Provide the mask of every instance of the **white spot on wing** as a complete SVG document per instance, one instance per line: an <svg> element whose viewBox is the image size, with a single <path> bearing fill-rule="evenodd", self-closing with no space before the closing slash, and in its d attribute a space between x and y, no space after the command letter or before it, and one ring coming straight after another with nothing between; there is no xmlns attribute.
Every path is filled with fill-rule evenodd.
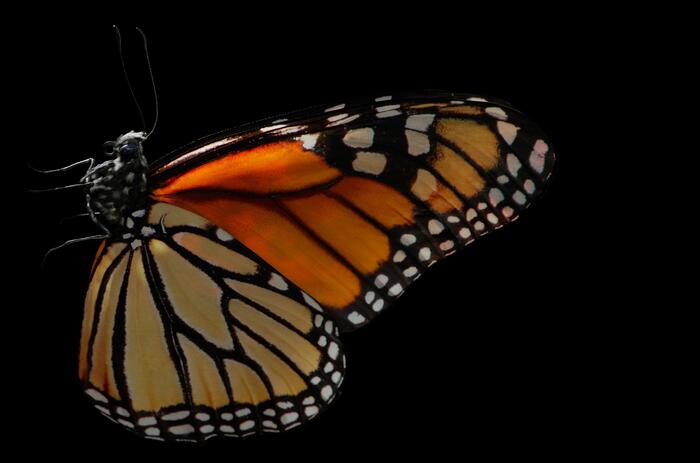
<svg viewBox="0 0 700 463"><path fill-rule="evenodd" d="M418 269L414 266L413 266L406 268L403 272L404 276L408 277L412 277L418 273Z"/></svg>
<svg viewBox="0 0 700 463"><path fill-rule="evenodd" d="M295 126L292 126L280 129L279 134L285 135L294 133L299 132L307 128L307 126L303 125L299 125Z"/></svg>
<svg viewBox="0 0 700 463"><path fill-rule="evenodd" d="M167 428L169 432L176 435L185 435L193 433L195 430L193 426L189 424L181 424L183 425L178 425Z"/></svg>
<svg viewBox="0 0 700 463"><path fill-rule="evenodd" d="M418 132L411 130L406 130L405 133L408 145L408 152L413 156L418 156L429 152L430 148L430 142L428 137L426 134Z"/></svg>
<svg viewBox="0 0 700 463"><path fill-rule="evenodd" d="M240 418L248 415L251 413L251 410L247 408L242 408L244 409L240 409L235 412L235 415Z"/></svg>
<svg viewBox="0 0 700 463"><path fill-rule="evenodd" d="M306 303L313 308L318 311L322 311L322 309L320 305L310 296L304 292L302 292L302 296Z"/></svg>
<svg viewBox="0 0 700 463"><path fill-rule="evenodd" d="M431 251L428 247L425 247L421 248L418 255L420 260L422 261L426 261L430 259L431 255Z"/></svg>
<svg viewBox="0 0 700 463"><path fill-rule="evenodd" d="M403 287L398 283L395 284L389 288L388 293L391 296L395 296L399 295L403 290Z"/></svg>
<svg viewBox="0 0 700 463"><path fill-rule="evenodd" d="M141 426L148 426L155 425L157 422L155 418L156 417L149 416L151 417L143 417L138 420L137 424Z"/></svg>
<svg viewBox="0 0 700 463"><path fill-rule="evenodd" d="M526 197L523 192L518 190L514 193L513 193L512 197L515 202L520 205L524 205L527 201Z"/></svg>
<svg viewBox="0 0 700 463"><path fill-rule="evenodd" d="M523 183L523 187L528 194L530 194L534 193L535 189L535 185L533 181L529 179L528 179Z"/></svg>
<svg viewBox="0 0 700 463"><path fill-rule="evenodd" d="M219 228L217 228L216 232L216 236L219 240L224 241L231 241L233 240L233 236L223 229Z"/></svg>
<svg viewBox="0 0 700 463"><path fill-rule="evenodd" d="M285 426L297 420L299 416L298 413L294 412L289 412L287 413L286 413L280 417L280 422Z"/></svg>
<svg viewBox="0 0 700 463"><path fill-rule="evenodd" d="M549 149L549 148L547 144L544 140L539 139L535 142L534 147L534 149L538 154L545 155Z"/></svg>
<svg viewBox="0 0 700 463"><path fill-rule="evenodd" d="M486 113L495 118L501 120L507 120L507 115L503 109L499 107L489 107L485 109Z"/></svg>
<svg viewBox="0 0 700 463"><path fill-rule="evenodd" d="M387 160L383 154L379 153L363 151L356 152L356 157L352 164L354 170L358 172L369 173L367 174L377 175L381 174L386 166Z"/></svg>
<svg viewBox="0 0 700 463"><path fill-rule="evenodd" d="M134 428L134 424L129 421L119 418L117 421L124 426L128 427L129 428Z"/></svg>
<svg viewBox="0 0 700 463"><path fill-rule="evenodd" d="M368 291L365 295L365 301L367 304L371 304L375 297L375 295L374 291Z"/></svg>
<svg viewBox="0 0 700 463"><path fill-rule="evenodd" d="M358 119L360 117L359 113L334 122L327 124L327 127L332 127L342 125Z"/></svg>
<svg viewBox="0 0 700 463"><path fill-rule="evenodd" d="M500 202L504 200L504 196L502 191L500 189L496 188L492 188L489 192L489 200L491 204L495 206L499 204Z"/></svg>
<svg viewBox="0 0 700 463"><path fill-rule="evenodd" d="M443 224L437 220L435 219L431 219L428 224L428 228L429 232L433 235L437 235L441 233L444 229L445 228Z"/></svg>
<svg viewBox="0 0 700 463"><path fill-rule="evenodd" d="M378 113L377 113L376 117L381 118L387 118L396 116L401 114L401 112L397 110L389 110L391 111L386 111Z"/></svg>
<svg viewBox="0 0 700 463"><path fill-rule="evenodd" d="M426 132L431 124L432 124L435 118L435 114L418 114L416 115L412 115L407 118L405 126L408 129L414 130L422 132Z"/></svg>
<svg viewBox="0 0 700 463"><path fill-rule="evenodd" d="M328 108L323 111L326 112L331 112L336 110L340 110L344 108L345 108L345 104L338 104L340 105L333 106Z"/></svg>
<svg viewBox="0 0 700 463"><path fill-rule="evenodd" d="M299 137L299 140L301 140L305 149L310 150L314 149L315 146L317 142L319 136L318 132L314 134L306 134Z"/></svg>
<svg viewBox="0 0 700 463"><path fill-rule="evenodd" d="M399 104L396 104L392 105L387 105L376 107L376 112L379 113L394 110L395 110L401 107L400 106Z"/></svg>
<svg viewBox="0 0 700 463"><path fill-rule="evenodd" d="M374 134L374 130L371 128L361 128L348 131L343 138L343 141L347 146L355 148L369 148L373 144Z"/></svg>
<svg viewBox="0 0 700 463"><path fill-rule="evenodd" d="M161 419L167 421L173 421L180 420L186 418L191 414L188 410L182 410L184 411L179 411L167 414L162 416Z"/></svg>
<svg viewBox="0 0 700 463"><path fill-rule="evenodd" d="M383 288L386 284L388 282L388 278L385 274L380 274L375 278L374 283L377 288Z"/></svg>
<svg viewBox="0 0 700 463"><path fill-rule="evenodd" d="M354 311L349 314L347 318L352 323L357 325L362 323L367 319L357 311Z"/></svg>
<svg viewBox="0 0 700 463"><path fill-rule="evenodd" d="M521 167L521 163L517 157L512 153L508 153L506 160L507 167L509 172L513 177L517 177L519 171Z"/></svg>
<svg viewBox="0 0 700 463"><path fill-rule="evenodd" d="M282 128L286 126L285 124L276 124L270 126L264 127L260 129L260 132L264 132L264 133L276 130L277 129Z"/></svg>
<svg viewBox="0 0 700 463"><path fill-rule="evenodd" d="M333 390L331 386L327 385L321 389L321 396L324 401L327 401L331 398L333 394Z"/></svg>
<svg viewBox="0 0 700 463"><path fill-rule="evenodd" d="M337 359L339 351L339 347L337 343L333 342L330 343L328 350L328 354L330 358L334 360Z"/></svg>
<svg viewBox="0 0 700 463"><path fill-rule="evenodd" d="M464 227L459 230L459 236L464 239L466 239L470 237L471 235L471 230L465 227Z"/></svg>
<svg viewBox="0 0 700 463"><path fill-rule="evenodd" d="M390 95L386 95L388 96L383 96L375 98L375 100L376 102L387 101L392 99L392 96Z"/></svg>
<svg viewBox="0 0 700 463"><path fill-rule="evenodd" d="M404 251L403 250L399 250L394 254L393 258L393 262L398 263L403 261L406 257L406 255Z"/></svg>
<svg viewBox="0 0 700 463"><path fill-rule="evenodd" d="M109 401L108 400L103 394L98 391L94 389L88 389L84 392L93 399L100 402L106 403Z"/></svg>
<svg viewBox="0 0 700 463"><path fill-rule="evenodd" d="M453 248L454 247L454 243L452 240L448 240L443 242L439 244L439 246L442 251L447 251Z"/></svg>
<svg viewBox="0 0 700 463"><path fill-rule="evenodd" d="M289 287L287 283L281 276L276 273L271 273L271 276L268 282L269 285L283 291L286 291Z"/></svg>
<svg viewBox="0 0 700 463"><path fill-rule="evenodd" d="M410 234L405 234L400 237L400 241L403 245L408 246L416 242L416 238L414 235Z"/></svg>
<svg viewBox="0 0 700 463"><path fill-rule="evenodd" d="M509 145L513 143L519 129L519 128L512 124L507 122L501 121L497 121L497 129L499 133L502 137Z"/></svg>
<svg viewBox="0 0 700 463"><path fill-rule="evenodd" d="M529 162L533 169L538 173L543 173L544 167L545 155L548 149L547 145L543 140L538 140L535 144L534 148L529 157Z"/></svg>
<svg viewBox="0 0 700 463"><path fill-rule="evenodd" d="M240 424L240 426L239 426L242 431L245 431L250 429L254 427L255 423L253 420L247 420Z"/></svg>
<svg viewBox="0 0 700 463"><path fill-rule="evenodd" d="M328 121L331 122L336 122L348 117L350 115L346 113L341 113L343 114L338 114L327 118Z"/></svg>
<svg viewBox="0 0 700 463"><path fill-rule="evenodd" d="M378 299L377 302L376 300L372 306L372 309L376 312L378 312L382 310L384 306L384 300L382 299Z"/></svg>

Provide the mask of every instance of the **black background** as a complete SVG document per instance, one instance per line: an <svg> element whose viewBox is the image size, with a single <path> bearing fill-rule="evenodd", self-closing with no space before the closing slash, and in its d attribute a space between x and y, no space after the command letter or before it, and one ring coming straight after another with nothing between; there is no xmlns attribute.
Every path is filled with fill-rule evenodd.
<svg viewBox="0 0 700 463"><path fill-rule="evenodd" d="M320 17L292 12L271 18L264 14L220 16L216 25L196 18L184 23L121 21L128 69L149 122L153 117L152 95L136 25L146 29L160 100L160 123L145 147L150 161L200 136L260 118L316 104L335 104L362 97L431 89L462 91L505 99L534 119L552 139L559 161L546 194L516 223L482 239L438 265L416 282L393 308L364 329L343 336L349 367L340 398L317 420L292 432L242 440L216 439L203 445L171 444L142 440L102 417L85 400L76 375L82 303L96 243L80 244L52 255L43 271L39 266L44 251L66 239L93 233L96 229L84 218L59 226L59 219L84 211L84 197L78 191L29 195L22 190L72 183L80 177L79 172L51 177L39 176L20 165L22 238L26 242L18 283L27 296L21 306L27 319L6 334L17 339L12 370L19 396L16 419L17 442L30 452L40 447L82 461L96 448L115 456L210 458L215 454L234 459L399 455L429 451L432 458L594 452L623 433L614 380L620 365L608 339L611 317L595 297L601 282L583 262L597 224L585 209L593 200L588 186L596 183L596 161L590 154L603 140L592 140L588 111L601 96L595 84L605 68L587 40L567 21L552 22L537 14L504 24L498 15L457 17L449 11L417 12L410 18L381 18L374 13L358 17L326 12ZM58 167L101 152L101 143L141 125L122 76L112 28L113 17L102 22L56 23L28 30L16 40L24 43L18 64L23 108L17 115L31 147L13 158L43 168Z"/></svg>

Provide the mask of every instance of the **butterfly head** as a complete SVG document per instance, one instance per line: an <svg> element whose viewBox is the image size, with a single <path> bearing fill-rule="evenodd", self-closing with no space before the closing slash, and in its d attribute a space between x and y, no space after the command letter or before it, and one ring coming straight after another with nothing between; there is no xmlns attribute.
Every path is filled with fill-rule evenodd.
<svg viewBox="0 0 700 463"><path fill-rule="evenodd" d="M142 142L146 139L146 134L143 132L137 132L131 131L120 136L116 140L104 142L103 150L106 155L118 159L122 162L128 162L143 155Z"/></svg>

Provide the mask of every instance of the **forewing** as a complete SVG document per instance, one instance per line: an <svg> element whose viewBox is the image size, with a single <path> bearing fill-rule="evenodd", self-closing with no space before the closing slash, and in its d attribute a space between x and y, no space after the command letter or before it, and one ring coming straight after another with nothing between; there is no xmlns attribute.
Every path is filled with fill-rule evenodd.
<svg viewBox="0 0 700 463"><path fill-rule="evenodd" d="M483 235L514 221L542 190L554 164L554 155L548 140L534 124L509 105L471 96L430 95L397 99L382 97L368 104L342 105L310 112L207 140L157 164L153 173L153 197L201 215L228 232L257 256L318 301L345 331L363 325L394 302L429 266Z"/></svg>

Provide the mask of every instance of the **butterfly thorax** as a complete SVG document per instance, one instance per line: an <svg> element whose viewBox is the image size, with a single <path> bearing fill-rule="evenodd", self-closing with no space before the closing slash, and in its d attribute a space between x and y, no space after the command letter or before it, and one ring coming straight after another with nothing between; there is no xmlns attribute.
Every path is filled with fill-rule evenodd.
<svg viewBox="0 0 700 463"><path fill-rule="evenodd" d="M91 168L83 179L88 186L87 194L88 209L94 213L98 221L111 231L122 227L126 218L132 211L143 208L147 198L147 175L148 165L142 149L142 143L145 135L141 132L130 132L119 137L116 141L105 143L105 153L112 158Z"/></svg>

